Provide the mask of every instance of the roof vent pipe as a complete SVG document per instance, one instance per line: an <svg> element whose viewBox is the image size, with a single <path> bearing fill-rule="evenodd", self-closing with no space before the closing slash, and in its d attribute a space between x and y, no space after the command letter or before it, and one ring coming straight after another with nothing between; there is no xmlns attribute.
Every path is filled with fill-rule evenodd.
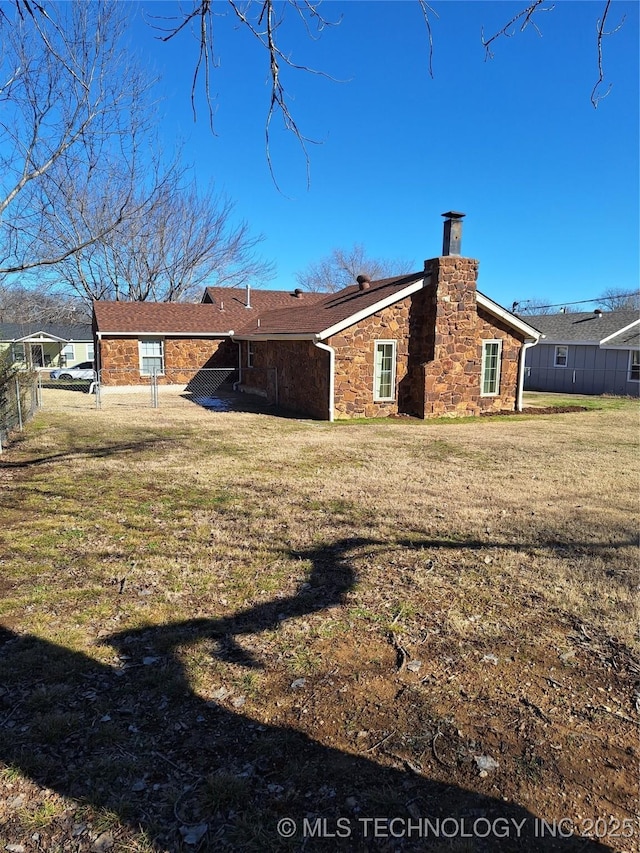
<svg viewBox="0 0 640 853"><path fill-rule="evenodd" d="M302 289L298 288L297 287L294 291L294 296L297 298L301 298L303 293Z"/></svg>
<svg viewBox="0 0 640 853"><path fill-rule="evenodd" d="M461 256L462 220L466 214L449 210L441 215L446 218L444 223L443 242L443 248L442 252L443 256Z"/></svg>
<svg viewBox="0 0 640 853"><path fill-rule="evenodd" d="M356 280L360 291L366 290L370 288L370 279L367 274L358 275Z"/></svg>
<svg viewBox="0 0 640 853"><path fill-rule="evenodd" d="M593 312L596 317L596 318L601 319L603 314L602 310L598 308Z"/></svg>
<svg viewBox="0 0 640 853"><path fill-rule="evenodd" d="M251 284L247 283L246 288L246 305L245 307L249 309L251 308L251 292L250 285Z"/></svg>

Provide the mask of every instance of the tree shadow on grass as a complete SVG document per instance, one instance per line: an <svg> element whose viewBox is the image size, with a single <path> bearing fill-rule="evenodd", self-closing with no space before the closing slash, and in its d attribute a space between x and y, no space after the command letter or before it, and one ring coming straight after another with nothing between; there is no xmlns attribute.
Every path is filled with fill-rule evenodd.
<svg viewBox="0 0 640 853"><path fill-rule="evenodd" d="M6 461L0 458L0 470L26 469L56 462L76 460L81 458L96 459L143 452L166 440L161 438L151 437L137 441L121 442L112 442L92 447L84 444L80 446L73 446L63 451L35 458L31 457L25 460L13 461Z"/></svg>
<svg viewBox="0 0 640 853"><path fill-rule="evenodd" d="M293 729L259 722L220 701L207 701L193 690L183 660L184 649L209 640L212 655L251 668L261 665L237 639L277 627L285 621L340 604L356 580L350 562L357 548L383 544L372 539L350 538L303 553L313 566L311 576L295 595L262 603L223 619L200 618L111 635L103 641L119 652L114 666L103 665L81 653L5 628L0 633L0 757L4 764L18 768L40 786L76 800L79 810L65 812L39 831L40 849L57 849L61 841L77 845L74 849L90 850L92 843L81 803L115 814L120 823L111 828L116 840L122 826L146 832L153 850L396 850L605 851L607 847L581 838L539 837L540 825L531 813L517 805L406 771L383 766L368 757L345 754ZM2 842L24 844L32 835L9 809Z"/></svg>

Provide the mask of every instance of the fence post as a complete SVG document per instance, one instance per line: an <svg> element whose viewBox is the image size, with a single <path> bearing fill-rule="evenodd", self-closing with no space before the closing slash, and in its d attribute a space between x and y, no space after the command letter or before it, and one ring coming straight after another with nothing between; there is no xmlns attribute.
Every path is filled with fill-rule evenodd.
<svg viewBox="0 0 640 853"><path fill-rule="evenodd" d="M36 376L35 382L36 392L36 406L38 409L42 408L42 376L40 372Z"/></svg>
<svg viewBox="0 0 640 853"><path fill-rule="evenodd" d="M151 376L151 386L152 408L158 408L158 384L157 373L154 369Z"/></svg>
<svg viewBox="0 0 640 853"><path fill-rule="evenodd" d="M19 379L17 376L15 380L16 394L16 400L18 419L19 430L22 431L23 430L22 411L21 405L20 386Z"/></svg>

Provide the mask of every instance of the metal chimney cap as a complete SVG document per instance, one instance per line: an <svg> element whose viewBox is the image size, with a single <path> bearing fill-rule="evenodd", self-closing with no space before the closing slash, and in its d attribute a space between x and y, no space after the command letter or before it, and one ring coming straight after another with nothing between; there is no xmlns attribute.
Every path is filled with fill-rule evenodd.
<svg viewBox="0 0 640 853"><path fill-rule="evenodd" d="M449 219L460 219L465 217L466 215L465 213L452 211L440 214L444 217L446 217Z"/></svg>

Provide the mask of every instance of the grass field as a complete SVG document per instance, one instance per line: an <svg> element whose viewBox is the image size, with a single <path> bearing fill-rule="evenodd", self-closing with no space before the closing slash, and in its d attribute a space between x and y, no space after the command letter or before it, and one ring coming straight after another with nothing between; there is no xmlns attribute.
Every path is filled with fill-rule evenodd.
<svg viewBox="0 0 640 853"><path fill-rule="evenodd" d="M343 850L637 850L638 720L638 403L613 399L582 413L441 423L382 422L338 425L250 414L205 412L195 406L172 409L43 411L0 459L0 848L16 851Z"/></svg>

